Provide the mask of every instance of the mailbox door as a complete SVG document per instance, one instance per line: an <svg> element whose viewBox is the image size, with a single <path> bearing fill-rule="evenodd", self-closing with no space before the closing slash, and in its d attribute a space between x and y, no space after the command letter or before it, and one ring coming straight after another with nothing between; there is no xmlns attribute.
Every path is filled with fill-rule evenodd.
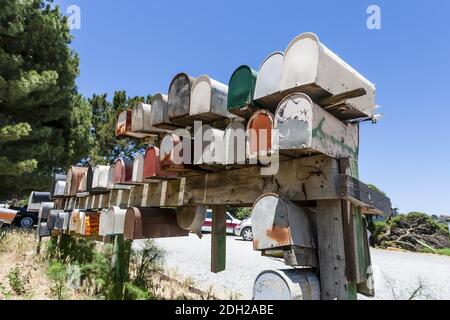
<svg viewBox="0 0 450 320"><path fill-rule="evenodd" d="M256 83L257 73L256 71L247 66L241 66L235 70L230 80L229 85L228 96L227 103L229 111L242 108L250 104L253 100Z"/></svg>
<svg viewBox="0 0 450 320"><path fill-rule="evenodd" d="M190 112L191 90L193 83L195 79L190 77L184 73L180 73L174 77L170 85L168 97L168 115L170 120L173 121L179 118L184 117L188 117Z"/></svg>
<svg viewBox="0 0 450 320"><path fill-rule="evenodd" d="M250 159L257 159L263 157L267 157L272 151L273 138L272 135L274 124L274 117L269 111L265 110L259 110L253 114L247 125L247 135L248 139L247 148L247 157Z"/></svg>
<svg viewBox="0 0 450 320"><path fill-rule="evenodd" d="M132 181L138 183L144 182L143 181L143 175L145 158L143 154L139 153L138 153L135 158L134 160L133 167Z"/></svg>
<svg viewBox="0 0 450 320"><path fill-rule="evenodd" d="M257 79L256 84L255 91L254 100L258 100L260 99L279 92L281 89L282 74L283 72L284 52L275 52L265 59L259 70Z"/></svg>

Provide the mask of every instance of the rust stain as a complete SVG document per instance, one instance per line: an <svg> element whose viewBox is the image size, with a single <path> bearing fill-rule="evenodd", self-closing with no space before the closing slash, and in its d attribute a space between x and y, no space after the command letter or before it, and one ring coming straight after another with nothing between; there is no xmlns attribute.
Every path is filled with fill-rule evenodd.
<svg viewBox="0 0 450 320"><path fill-rule="evenodd" d="M271 230L267 230L266 235L270 238L275 241L278 245L283 246L288 245L292 242L291 241L290 231L288 227L284 227L274 226Z"/></svg>
<svg viewBox="0 0 450 320"><path fill-rule="evenodd" d="M254 239L253 242L253 246L254 250L258 250L259 248L259 241Z"/></svg>

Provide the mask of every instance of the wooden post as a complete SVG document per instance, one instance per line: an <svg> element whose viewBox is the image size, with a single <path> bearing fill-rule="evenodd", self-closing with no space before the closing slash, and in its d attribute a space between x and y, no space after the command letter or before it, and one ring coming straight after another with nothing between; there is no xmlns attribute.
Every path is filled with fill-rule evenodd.
<svg viewBox="0 0 450 320"><path fill-rule="evenodd" d="M131 252L132 241L128 240L125 240L123 235L116 235L114 240L114 244L112 262L112 280L113 284L112 288L111 297L114 300L122 300L124 292L124 285L128 280L129 265Z"/></svg>
<svg viewBox="0 0 450 320"><path fill-rule="evenodd" d="M211 264L211 271L214 273L218 273L224 271L226 267L226 206L217 205L212 207L213 210L212 223Z"/></svg>
<svg viewBox="0 0 450 320"><path fill-rule="evenodd" d="M356 286L348 281L346 275L346 256L344 240L343 215L342 214L342 200L322 200L318 202L317 219L319 258L321 286L321 300L357 300Z"/></svg>

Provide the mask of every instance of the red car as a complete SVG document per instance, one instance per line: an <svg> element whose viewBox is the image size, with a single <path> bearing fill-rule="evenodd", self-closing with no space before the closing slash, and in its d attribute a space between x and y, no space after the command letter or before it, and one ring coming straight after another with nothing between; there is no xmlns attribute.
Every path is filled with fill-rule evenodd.
<svg viewBox="0 0 450 320"><path fill-rule="evenodd" d="M234 231L236 227L240 225L241 221L232 216L229 212L226 212L226 222L227 222L226 226L226 230L228 234L234 234ZM204 223L202 227L202 232L211 232L212 230L212 210L208 210L207 212L207 216Z"/></svg>

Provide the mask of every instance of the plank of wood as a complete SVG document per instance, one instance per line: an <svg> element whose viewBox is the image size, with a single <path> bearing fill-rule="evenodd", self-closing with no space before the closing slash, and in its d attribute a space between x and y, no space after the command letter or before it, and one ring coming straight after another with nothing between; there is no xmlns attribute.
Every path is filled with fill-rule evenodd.
<svg viewBox="0 0 450 320"><path fill-rule="evenodd" d="M341 200L318 200L317 215L318 246L321 286L321 300L356 300L357 297L355 287L348 282L346 275L346 257L344 239L344 233L342 213L342 205Z"/></svg>
<svg viewBox="0 0 450 320"><path fill-rule="evenodd" d="M216 205L218 206L213 206L212 226L211 259L211 272L216 273L223 272L226 268L226 206Z"/></svg>
<svg viewBox="0 0 450 320"><path fill-rule="evenodd" d="M361 207L365 214L372 214L377 215L390 216L392 207L391 200L385 195L370 188L365 184L354 178L348 175L343 174L339 176L339 193L342 198L351 202L356 206Z"/></svg>

